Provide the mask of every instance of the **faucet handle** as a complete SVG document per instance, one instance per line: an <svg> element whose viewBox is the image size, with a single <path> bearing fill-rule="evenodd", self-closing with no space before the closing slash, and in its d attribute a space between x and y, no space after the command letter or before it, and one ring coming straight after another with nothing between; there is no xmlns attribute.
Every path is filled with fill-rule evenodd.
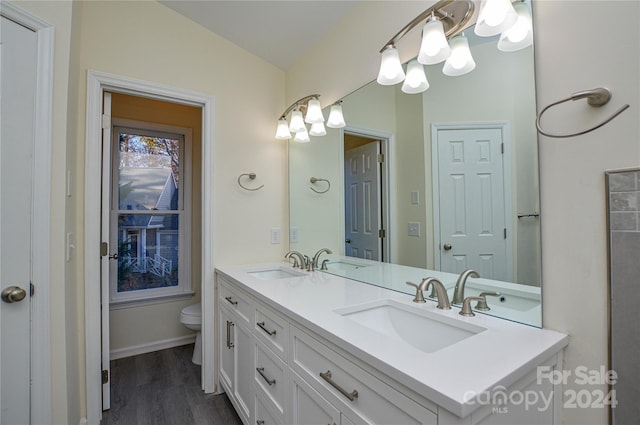
<svg viewBox="0 0 640 425"><path fill-rule="evenodd" d="M426 300L424 299L423 292L422 284L419 285L409 281L406 281L406 284L412 286L416 288L416 294L414 300L413 298L413 302L418 303L426 303Z"/></svg>
<svg viewBox="0 0 640 425"><path fill-rule="evenodd" d="M321 265L320 271L321 270L328 270L327 264L329 261L329 259L324 259Z"/></svg>
<svg viewBox="0 0 640 425"><path fill-rule="evenodd" d="M474 297L475 296L470 296L465 298L463 302L461 312L460 310L459 314L464 316L469 317L475 316L471 308L471 302L474 301L478 301L478 303L484 302L486 305L486 299L484 296L480 296Z"/></svg>
<svg viewBox="0 0 640 425"><path fill-rule="evenodd" d="M478 297L484 299L480 301L478 301L474 308L477 310L482 311L489 311L490 309L487 304L486 300L486 296L493 296L498 297L502 295L498 292L492 291L487 291L485 292L480 293Z"/></svg>

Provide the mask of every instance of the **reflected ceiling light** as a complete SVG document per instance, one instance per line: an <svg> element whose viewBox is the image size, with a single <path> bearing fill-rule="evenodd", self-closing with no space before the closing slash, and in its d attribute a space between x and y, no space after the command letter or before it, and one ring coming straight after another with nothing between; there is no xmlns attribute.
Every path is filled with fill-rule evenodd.
<svg viewBox="0 0 640 425"><path fill-rule="evenodd" d="M472 71L476 66L469 47L468 40L461 32L476 23L475 34L482 36L489 36L503 33L497 47L503 51L512 51L524 48L532 44L533 38L532 33L531 14L527 0L516 0L514 5L508 0L482 0L477 22L474 21L475 0L440 0L415 18L401 29L397 34L388 41L380 51L382 57L377 82L382 85L392 85L404 81L402 91L406 93L420 93L429 87L423 67L419 68L413 60L408 64L405 76L396 46L401 39L415 28L422 25L422 37L417 60L417 64L432 65L445 61L442 72L449 76L460 76Z"/></svg>
<svg viewBox="0 0 640 425"><path fill-rule="evenodd" d="M394 45L389 45L383 50L377 82L382 85L393 85L403 81L405 77L405 74L400 61L399 54Z"/></svg>
<svg viewBox="0 0 640 425"><path fill-rule="evenodd" d="M304 130L297 132L294 138L295 143L296 142L305 143L310 142L310 139L309 134L305 128Z"/></svg>
<svg viewBox="0 0 640 425"><path fill-rule="evenodd" d="M275 138L281 140L291 139L291 133L296 133L294 140L298 142L310 142L309 136L323 136L327 134L324 125L324 117L319 99L320 94L313 94L304 97L295 102L286 109L279 118ZM334 118L336 124L334 128L344 127L346 125L340 107L339 116ZM305 122L312 125L308 132ZM287 116L291 114L290 121L287 123ZM332 105L331 114L335 113ZM339 105L340 101L335 104Z"/></svg>
<svg viewBox="0 0 640 425"><path fill-rule="evenodd" d="M472 71L477 66L471 54L469 47L467 38L462 34L451 39L451 44L452 52L448 59L447 59L443 68L443 74L450 76L458 76L466 74Z"/></svg>
<svg viewBox="0 0 640 425"><path fill-rule="evenodd" d="M313 123L309 131L309 135L314 136L325 136L327 133L324 125L322 121L317 123Z"/></svg>
<svg viewBox="0 0 640 425"><path fill-rule="evenodd" d="M483 0L474 31L477 36L491 36L499 34L509 29L516 23L518 16L510 0Z"/></svg>
<svg viewBox="0 0 640 425"><path fill-rule="evenodd" d="M343 114L341 105L342 101L338 101L331 106L330 111L329 117L327 121L327 127L334 128L342 128L346 126L346 122L345 122Z"/></svg>
<svg viewBox="0 0 640 425"><path fill-rule="evenodd" d="M501 34L499 41L497 45L498 49L505 52L510 52L523 49L533 44L533 36L531 12L528 5L523 2L518 2L513 5L518 17L516 23L510 28Z"/></svg>
<svg viewBox="0 0 640 425"><path fill-rule="evenodd" d="M403 93L414 94L424 92L429 88L429 84L427 80L423 65L417 60L415 59L410 61L407 67L406 77L403 84L402 89Z"/></svg>
<svg viewBox="0 0 640 425"><path fill-rule="evenodd" d="M420 50L417 58L418 62L425 65L430 65L439 63L447 59L447 57L451 54L451 50L444 32L444 24L432 14L431 19L423 26L422 38Z"/></svg>

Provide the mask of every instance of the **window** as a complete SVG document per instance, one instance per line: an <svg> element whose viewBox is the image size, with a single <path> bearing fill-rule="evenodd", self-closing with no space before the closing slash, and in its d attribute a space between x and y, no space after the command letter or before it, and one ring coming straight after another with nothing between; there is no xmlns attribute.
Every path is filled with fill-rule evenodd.
<svg viewBox="0 0 640 425"><path fill-rule="evenodd" d="M172 128L168 132L166 127L152 124L127 122L127 126L119 125L115 120L112 133L110 234L111 246L117 246L118 259L112 263L110 271L110 301L114 303L147 300L152 298L191 294L189 245L190 225L190 139L188 130Z"/></svg>

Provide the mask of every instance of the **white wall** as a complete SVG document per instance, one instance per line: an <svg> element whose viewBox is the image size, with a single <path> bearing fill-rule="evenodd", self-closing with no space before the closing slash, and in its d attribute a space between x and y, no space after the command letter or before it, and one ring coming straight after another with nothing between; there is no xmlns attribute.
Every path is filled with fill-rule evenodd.
<svg viewBox="0 0 640 425"><path fill-rule="evenodd" d="M607 364L607 269L604 170L636 166L640 163L639 122L640 92L638 80L640 60L640 3L633 1L541 1L534 1L537 102L541 106L577 91L597 86L607 86L614 92L612 103L599 110L592 110L582 102L552 111L547 122L550 128L580 128L596 121L623 103L630 103L632 108L605 127L585 136L564 140L540 138L540 156L543 268L543 326L569 333L572 339L564 355L564 367L567 371L583 365L592 370ZM375 78L379 61L378 50L386 40L429 5L421 2L417 5L396 2L363 2L327 37L287 73L287 98L295 98L309 92L329 93L332 102ZM603 409L563 409L563 422L569 424L601 424L607 422L607 411ZM348 60L346 71L339 75L334 58ZM393 3L393 10L381 13L388 3ZM414 53L418 47L416 42L411 49Z"/></svg>

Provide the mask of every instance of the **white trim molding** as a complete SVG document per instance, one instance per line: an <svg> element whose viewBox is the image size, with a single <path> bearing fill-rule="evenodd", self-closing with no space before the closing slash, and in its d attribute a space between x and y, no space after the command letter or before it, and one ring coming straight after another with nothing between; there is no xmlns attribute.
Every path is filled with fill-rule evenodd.
<svg viewBox="0 0 640 425"><path fill-rule="evenodd" d="M100 205L101 178L102 98L105 91L128 94L186 105L200 107L202 111L202 283L201 289L202 309L202 338L203 348L202 385L205 392L214 392L217 372L214 359L215 306L214 287L213 239L214 171L214 139L213 134L214 96L96 71L89 69L87 77L87 101L85 167L85 282L86 356L87 420L89 424L99 424L102 414L101 354L100 285Z"/></svg>
<svg viewBox="0 0 640 425"><path fill-rule="evenodd" d="M159 341L111 350L110 353L110 359L114 360L133 356L157 351L194 343L196 338L195 334L166 339Z"/></svg>
<svg viewBox="0 0 640 425"><path fill-rule="evenodd" d="M50 317L50 244L51 225L50 221L51 191L51 162L54 38L54 26L4 0L0 4L0 14L5 17L36 32L37 42L37 57L34 138L32 220L32 281L36 290L31 302L31 411L31 424L51 424L51 340Z"/></svg>

